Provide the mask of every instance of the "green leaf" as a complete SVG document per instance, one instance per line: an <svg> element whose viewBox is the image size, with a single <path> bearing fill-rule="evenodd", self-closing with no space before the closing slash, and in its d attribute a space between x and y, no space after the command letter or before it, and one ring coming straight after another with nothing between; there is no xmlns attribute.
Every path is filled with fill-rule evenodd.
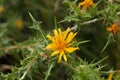
<svg viewBox="0 0 120 80"><path fill-rule="evenodd" d="M45 80L47 80L50 74L53 67L54 67L54 63L51 63L46 73Z"/></svg>
<svg viewBox="0 0 120 80"><path fill-rule="evenodd" d="M115 41L113 37L113 34L110 34L107 41L105 45L101 51L101 54L112 42L116 42Z"/></svg>

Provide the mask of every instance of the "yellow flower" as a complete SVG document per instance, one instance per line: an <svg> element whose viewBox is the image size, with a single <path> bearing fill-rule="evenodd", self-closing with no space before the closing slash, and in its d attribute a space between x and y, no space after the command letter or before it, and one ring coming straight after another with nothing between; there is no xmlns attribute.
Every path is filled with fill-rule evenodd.
<svg viewBox="0 0 120 80"><path fill-rule="evenodd" d="M83 0L85 1L81 2L78 4L78 8L82 6L83 6L83 10L86 10L91 7L95 5L96 4L92 1L94 0Z"/></svg>
<svg viewBox="0 0 120 80"><path fill-rule="evenodd" d="M105 29L108 29L106 30L113 33L114 34L115 34L120 31L119 24L118 23L114 23L113 25Z"/></svg>
<svg viewBox="0 0 120 80"><path fill-rule="evenodd" d="M4 7L2 6L0 6L0 13L4 12Z"/></svg>
<svg viewBox="0 0 120 80"><path fill-rule="evenodd" d="M76 36L77 33L70 32L70 28L67 28L67 30L63 32L62 32L60 28L58 30L54 30L54 37L53 37L49 35L47 35L47 38L51 40L52 43L47 46L46 49L50 49L54 51L51 55L52 56L59 55L58 62L58 63L61 62L62 56L64 60L67 61L67 58L65 53L71 53L80 48L76 47L71 47L71 44L70 44L75 36Z"/></svg>
<svg viewBox="0 0 120 80"><path fill-rule="evenodd" d="M16 26L20 29L24 28L23 27L23 21L21 20L17 20L16 22Z"/></svg>

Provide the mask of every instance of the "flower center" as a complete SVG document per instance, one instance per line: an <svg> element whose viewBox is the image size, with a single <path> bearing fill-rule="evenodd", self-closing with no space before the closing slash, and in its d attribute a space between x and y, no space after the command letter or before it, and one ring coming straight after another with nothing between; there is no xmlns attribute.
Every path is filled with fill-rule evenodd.
<svg viewBox="0 0 120 80"><path fill-rule="evenodd" d="M63 41L59 41L58 44L58 49L59 51L63 51L65 49L66 45L67 44Z"/></svg>

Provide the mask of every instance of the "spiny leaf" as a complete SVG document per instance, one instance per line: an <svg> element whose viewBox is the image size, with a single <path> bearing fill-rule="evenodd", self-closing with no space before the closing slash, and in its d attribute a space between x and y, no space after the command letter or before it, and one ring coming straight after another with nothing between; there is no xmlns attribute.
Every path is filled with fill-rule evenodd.
<svg viewBox="0 0 120 80"><path fill-rule="evenodd" d="M110 34L108 38L108 40L105 45L101 51L101 53L111 44L109 43L116 42L114 39L112 34Z"/></svg>
<svg viewBox="0 0 120 80"><path fill-rule="evenodd" d="M53 67L54 67L54 63L51 63L46 73L45 80L47 80Z"/></svg>

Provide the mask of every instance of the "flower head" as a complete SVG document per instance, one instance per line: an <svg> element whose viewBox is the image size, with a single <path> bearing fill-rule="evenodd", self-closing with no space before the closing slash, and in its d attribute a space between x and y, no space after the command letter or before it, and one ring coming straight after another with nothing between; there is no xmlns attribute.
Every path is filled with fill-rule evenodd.
<svg viewBox="0 0 120 80"><path fill-rule="evenodd" d="M20 29L24 28L23 27L23 21L21 20L17 20L16 22L16 26Z"/></svg>
<svg viewBox="0 0 120 80"><path fill-rule="evenodd" d="M67 60L66 53L71 53L80 48L76 47L71 47L71 44L70 44L75 36L76 36L77 33L70 32L70 28L67 28L67 30L63 32L62 32L60 28L58 30L54 30L54 37L53 37L49 35L47 35L47 38L51 40L52 43L47 46L46 49L50 49L54 51L51 55L52 56L59 55L58 62L58 63L61 62L63 56L63 58L66 62Z"/></svg>
<svg viewBox="0 0 120 80"><path fill-rule="evenodd" d="M115 34L120 31L119 24L115 23L113 25L105 29L108 29L106 30L113 33L114 34Z"/></svg>
<svg viewBox="0 0 120 80"><path fill-rule="evenodd" d="M86 10L91 7L95 5L96 4L92 1L94 0L84 0L84 1L79 3L78 6L79 7L83 6L83 10Z"/></svg>

